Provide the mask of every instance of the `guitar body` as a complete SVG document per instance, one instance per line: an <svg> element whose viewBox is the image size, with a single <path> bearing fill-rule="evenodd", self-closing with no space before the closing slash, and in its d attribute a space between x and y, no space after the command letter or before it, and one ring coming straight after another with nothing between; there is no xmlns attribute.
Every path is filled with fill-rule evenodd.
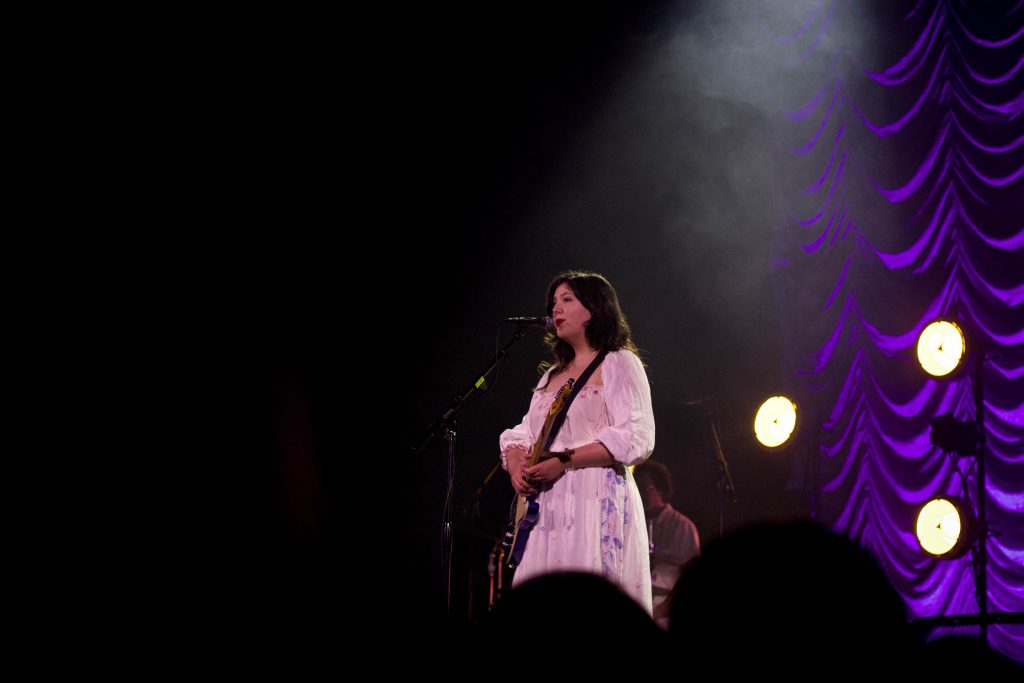
<svg viewBox="0 0 1024 683"><path fill-rule="evenodd" d="M514 568L520 563L526 546L526 542L539 516L539 493L528 496L516 496L510 516L511 522L506 533L506 542L510 548L507 554L509 566Z"/></svg>

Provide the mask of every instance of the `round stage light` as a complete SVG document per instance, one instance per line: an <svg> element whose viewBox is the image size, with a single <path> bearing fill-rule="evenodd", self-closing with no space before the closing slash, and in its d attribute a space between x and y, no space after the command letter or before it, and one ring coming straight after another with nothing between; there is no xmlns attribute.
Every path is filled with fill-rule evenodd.
<svg viewBox="0 0 1024 683"><path fill-rule="evenodd" d="M917 353L920 364L926 372L935 377L945 377L951 373L959 367L964 356L966 348L966 343L964 335L960 327L955 323L943 320L938 320L926 326L919 337L917 348Z"/></svg>
<svg viewBox="0 0 1024 683"><path fill-rule="evenodd" d="M766 447L775 448L785 443L790 437L796 427L796 404L788 398L781 396L775 396L766 400L760 407L755 417L754 428L758 441Z"/></svg>
<svg viewBox="0 0 1024 683"><path fill-rule="evenodd" d="M964 554L970 545L973 526L973 514L965 501L951 496L944 496L931 499L920 510L916 525L916 536L923 550L933 556L948 559L958 557Z"/></svg>

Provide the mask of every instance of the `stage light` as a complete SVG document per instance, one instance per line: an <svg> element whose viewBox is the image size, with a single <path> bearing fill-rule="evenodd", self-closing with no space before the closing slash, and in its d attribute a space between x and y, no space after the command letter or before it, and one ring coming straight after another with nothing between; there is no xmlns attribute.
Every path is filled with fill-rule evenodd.
<svg viewBox="0 0 1024 683"><path fill-rule="evenodd" d="M754 428L758 441L765 446L771 448L776 448L784 444L790 437L796 427L796 404L788 398L781 396L775 396L766 400L760 407L755 417Z"/></svg>
<svg viewBox="0 0 1024 683"><path fill-rule="evenodd" d="M987 540L991 532L986 509L987 489L986 485L984 373L985 360L996 357L986 351L983 338L974 337L969 350L962 327L950 321L936 320L925 327L918 340L917 351L921 367L934 378L950 379L971 366L975 421L963 422L948 413L935 418L931 422L931 441L948 453L954 452L974 458L964 469L959 462L952 462L963 483L965 497L971 467L975 468L974 478L976 490L974 506L968 501L951 496L939 496L927 502L919 512L916 528L918 542L924 551L937 558L950 559L962 556L968 549L972 550L971 562L978 613L969 615L955 615L954 620L973 619L980 627L980 641L988 645L988 627L999 619L1021 617L1021 613L989 612Z"/></svg>
<svg viewBox="0 0 1024 683"><path fill-rule="evenodd" d="M929 500L920 510L916 525L916 535L919 543L924 551L937 558L952 559L962 556L972 545L975 525L971 506L961 499L953 496L941 496Z"/></svg>
<svg viewBox="0 0 1024 683"><path fill-rule="evenodd" d="M931 442L947 452L955 452L963 456L975 455L977 449L979 433L977 424L973 421L963 422L957 419L951 414L945 414L931 420Z"/></svg>
<svg viewBox="0 0 1024 683"><path fill-rule="evenodd" d="M918 360L925 371L934 377L946 377L960 366L966 350L966 343L964 335L960 327L955 323L943 320L938 320L926 326L919 337L917 347Z"/></svg>

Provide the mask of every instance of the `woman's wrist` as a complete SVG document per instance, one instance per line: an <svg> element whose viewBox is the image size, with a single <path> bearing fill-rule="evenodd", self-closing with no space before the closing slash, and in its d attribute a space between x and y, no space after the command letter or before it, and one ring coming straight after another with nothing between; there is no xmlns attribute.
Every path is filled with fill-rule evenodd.
<svg viewBox="0 0 1024 683"><path fill-rule="evenodd" d="M572 457L575 453L575 449L568 449L558 453L556 455L563 467L563 471L572 470L576 469L575 463L573 461Z"/></svg>
<svg viewBox="0 0 1024 683"><path fill-rule="evenodd" d="M528 459L528 455L523 447L518 444L510 444L504 448L501 454L501 461L504 469L511 474L522 467L523 463Z"/></svg>

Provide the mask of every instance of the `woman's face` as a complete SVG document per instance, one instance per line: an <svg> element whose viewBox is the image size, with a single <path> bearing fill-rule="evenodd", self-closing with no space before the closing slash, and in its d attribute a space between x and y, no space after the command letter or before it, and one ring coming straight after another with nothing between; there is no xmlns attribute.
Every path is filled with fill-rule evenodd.
<svg viewBox="0 0 1024 683"><path fill-rule="evenodd" d="M585 325L591 318L591 312L586 309L566 283L560 283L555 292L552 313L558 337L570 343L585 341Z"/></svg>

